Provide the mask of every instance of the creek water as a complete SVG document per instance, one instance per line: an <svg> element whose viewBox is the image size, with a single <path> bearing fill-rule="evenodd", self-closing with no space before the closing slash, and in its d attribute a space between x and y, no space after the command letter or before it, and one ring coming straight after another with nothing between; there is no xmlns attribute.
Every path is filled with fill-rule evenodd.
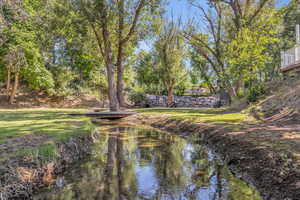
<svg viewBox="0 0 300 200"><path fill-rule="evenodd" d="M57 178L56 187L44 191L34 197L37 200L69 200L73 199L92 200L207 200L261 200L259 194L252 188L239 179L233 176L230 172L216 157L208 148L195 142L187 140L173 134L156 130L156 129L118 124L102 125L98 127L101 133L98 141L93 148L93 156L85 160L81 161L63 176Z"/></svg>

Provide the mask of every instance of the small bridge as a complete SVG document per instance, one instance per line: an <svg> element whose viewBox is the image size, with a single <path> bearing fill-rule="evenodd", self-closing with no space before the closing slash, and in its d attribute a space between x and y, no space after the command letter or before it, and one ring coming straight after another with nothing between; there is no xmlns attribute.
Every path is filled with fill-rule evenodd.
<svg viewBox="0 0 300 200"><path fill-rule="evenodd" d="M288 50L284 51L281 52L281 72L285 73L290 72L299 72L300 70L300 26L298 23L296 26L296 45L292 48Z"/></svg>
<svg viewBox="0 0 300 200"><path fill-rule="evenodd" d="M112 112L96 112L78 113L71 113L68 115L75 116L85 116L94 118L99 120L100 119L106 119L113 120L120 119L136 114L136 112L132 111L116 111Z"/></svg>

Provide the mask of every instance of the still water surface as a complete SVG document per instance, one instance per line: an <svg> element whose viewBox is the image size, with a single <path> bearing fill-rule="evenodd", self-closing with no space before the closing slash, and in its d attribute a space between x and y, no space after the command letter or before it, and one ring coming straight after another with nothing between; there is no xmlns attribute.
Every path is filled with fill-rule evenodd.
<svg viewBox="0 0 300 200"><path fill-rule="evenodd" d="M37 195L34 199L41 200L95 200L209 200L259 200L261 199L256 191L231 174L228 169L217 160L214 154L205 147L172 134L149 128L141 127L126 126L125 125L103 125L99 127L101 134L100 138L94 148L94 153L92 157L78 164L66 175L57 179L57 187Z"/></svg>

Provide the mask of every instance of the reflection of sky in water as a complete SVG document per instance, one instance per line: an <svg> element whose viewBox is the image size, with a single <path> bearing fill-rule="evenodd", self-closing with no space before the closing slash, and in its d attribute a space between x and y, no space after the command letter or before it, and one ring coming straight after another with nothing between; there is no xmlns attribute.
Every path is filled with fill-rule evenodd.
<svg viewBox="0 0 300 200"><path fill-rule="evenodd" d="M183 150L183 156L185 165L183 165L183 171L185 174L187 178L188 182L191 182L191 176L192 176L194 172L194 168L193 167L190 163L192 160L192 154L194 150L194 148L192 144L188 143L186 143Z"/></svg>
<svg viewBox="0 0 300 200"><path fill-rule="evenodd" d="M218 180L216 175L214 175L210 178L209 182L209 186L207 187L200 188L198 192L197 193L197 199L201 200L223 200L223 198L227 199L228 197L228 191L227 184L226 180L222 179L221 178L221 182L218 183ZM221 190L220 192L222 195L221 199L218 196L218 189L222 189ZM210 153L212 155L207 157L210 159L213 157L210 150L210 152L209 151L208 156L209 154ZM221 185L223 186L220 188L219 188L220 186Z"/></svg>
<svg viewBox="0 0 300 200"><path fill-rule="evenodd" d="M192 153L194 150L194 146L192 144L188 143L187 143L184 148L184 159L188 161L191 161L192 159Z"/></svg>
<svg viewBox="0 0 300 200"><path fill-rule="evenodd" d="M146 198L153 198L153 197L159 188L159 178L155 173L155 166L153 166L153 163L145 162L141 161L141 165L136 165L135 169L138 182L138 191L139 195L141 195ZM173 193L173 194L169 191L162 191L161 198L159 199L170 199L189 200L186 196L188 192L194 190L195 194L196 192L197 199L202 200L212 200L216 199L216 192L218 185L217 178L215 175L210 178L208 187L204 187L198 188L193 184L186 185L185 187L178 187ZM191 183L192 179L192 176L195 172L195 167L190 163L193 159L192 155L195 150L194 145L190 143L185 143L182 153L182 157L184 161L184 163L182 167L183 173L186 178L188 183ZM211 151L208 151L208 160L212 162L215 157ZM137 155L139 155L140 151L137 151ZM224 182L221 183L223 186Z"/></svg>
<svg viewBox="0 0 300 200"><path fill-rule="evenodd" d="M136 174L138 182L138 193L146 197L152 197L155 193L156 192L158 183L156 178L154 170L152 166L142 166L137 165L135 166L136 172Z"/></svg>

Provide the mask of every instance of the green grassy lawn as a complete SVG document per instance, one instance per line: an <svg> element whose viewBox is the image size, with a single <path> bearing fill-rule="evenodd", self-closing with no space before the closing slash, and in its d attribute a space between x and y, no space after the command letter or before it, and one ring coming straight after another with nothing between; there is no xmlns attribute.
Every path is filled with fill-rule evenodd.
<svg viewBox="0 0 300 200"><path fill-rule="evenodd" d="M227 108L142 108L140 109L136 109L136 111L147 115L163 115L161 114L168 115L171 119L188 120L205 122L218 123L234 123L239 122L246 119L247 115L239 112L230 112L225 109Z"/></svg>
<svg viewBox="0 0 300 200"><path fill-rule="evenodd" d="M59 141L66 140L72 136L89 133L93 127L89 119L90 118L82 117L69 116L68 113L77 112L84 112L84 110L76 109L32 109L2 110L0 108L0 145L5 144L12 148L16 148L14 154L26 155L38 152L46 156L53 154L55 150L55 143Z"/></svg>

